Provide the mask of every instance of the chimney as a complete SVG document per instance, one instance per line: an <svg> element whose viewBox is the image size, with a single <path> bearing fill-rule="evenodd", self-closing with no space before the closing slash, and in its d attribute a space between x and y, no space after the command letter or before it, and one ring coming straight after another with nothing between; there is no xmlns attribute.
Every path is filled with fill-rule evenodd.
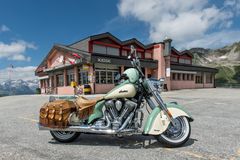
<svg viewBox="0 0 240 160"><path fill-rule="evenodd" d="M163 42L164 42L164 56L169 56L171 53L171 45L172 39L171 39L167 37L166 37Z"/></svg>

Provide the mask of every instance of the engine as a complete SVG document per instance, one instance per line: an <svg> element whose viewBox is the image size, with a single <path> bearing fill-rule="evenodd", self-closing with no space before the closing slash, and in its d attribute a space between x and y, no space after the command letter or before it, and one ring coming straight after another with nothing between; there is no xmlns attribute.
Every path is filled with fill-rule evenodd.
<svg viewBox="0 0 240 160"><path fill-rule="evenodd" d="M135 102L128 100L108 100L105 104L106 109L107 113L109 113L110 116L109 116L112 128L114 130L124 129L128 123L127 121L130 121L135 113L132 113L132 112L137 105Z"/></svg>

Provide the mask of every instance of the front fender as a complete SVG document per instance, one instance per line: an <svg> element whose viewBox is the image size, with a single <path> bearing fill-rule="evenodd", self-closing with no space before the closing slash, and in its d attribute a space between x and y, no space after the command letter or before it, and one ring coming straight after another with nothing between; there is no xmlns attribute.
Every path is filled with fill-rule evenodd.
<svg viewBox="0 0 240 160"><path fill-rule="evenodd" d="M156 107L151 113L148 118L145 124L143 133L146 134L154 135L158 135L164 132L167 128L170 122L168 118L165 114L160 108L161 107ZM193 119L191 115L184 110L184 108L176 103L166 103L166 106L171 114L172 114L173 118L179 117L180 116L184 116L188 118L190 122L194 120Z"/></svg>

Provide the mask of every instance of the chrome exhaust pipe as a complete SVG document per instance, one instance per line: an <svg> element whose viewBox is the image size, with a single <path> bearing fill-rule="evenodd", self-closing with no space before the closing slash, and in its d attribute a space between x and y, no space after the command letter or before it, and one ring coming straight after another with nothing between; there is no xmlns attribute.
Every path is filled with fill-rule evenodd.
<svg viewBox="0 0 240 160"><path fill-rule="evenodd" d="M39 130L43 130L60 131L70 131L75 132L88 133L105 134L117 134L122 133L133 132L136 130L132 129L128 129L120 131L118 131L110 129L97 129L93 128L90 126L84 125L86 126L70 126L66 128L52 128L39 125Z"/></svg>
<svg viewBox="0 0 240 160"><path fill-rule="evenodd" d="M39 130L43 130L58 131L69 131L74 132L89 133L110 134L115 134L115 132L113 130L107 129L106 130L102 129L95 129L89 126L70 126L66 128L52 128L39 125Z"/></svg>

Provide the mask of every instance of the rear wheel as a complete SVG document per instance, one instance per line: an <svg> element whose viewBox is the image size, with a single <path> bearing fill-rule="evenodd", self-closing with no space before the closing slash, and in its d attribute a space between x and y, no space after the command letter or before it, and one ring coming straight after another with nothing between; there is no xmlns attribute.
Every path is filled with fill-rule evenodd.
<svg viewBox="0 0 240 160"><path fill-rule="evenodd" d="M78 136L81 134L78 132L62 131L50 131L50 132L54 139L60 142L67 143L71 142L78 138Z"/></svg>
<svg viewBox="0 0 240 160"><path fill-rule="evenodd" d="M160 135L156 136L157 140L163 143L169 147L178 147L182 145L187 142L190 136L191 132L191 127L189 122L187 118L185 117L178 117L174 119L175 125L174 127L171 123L170 123L166 131Z"/></svg>

